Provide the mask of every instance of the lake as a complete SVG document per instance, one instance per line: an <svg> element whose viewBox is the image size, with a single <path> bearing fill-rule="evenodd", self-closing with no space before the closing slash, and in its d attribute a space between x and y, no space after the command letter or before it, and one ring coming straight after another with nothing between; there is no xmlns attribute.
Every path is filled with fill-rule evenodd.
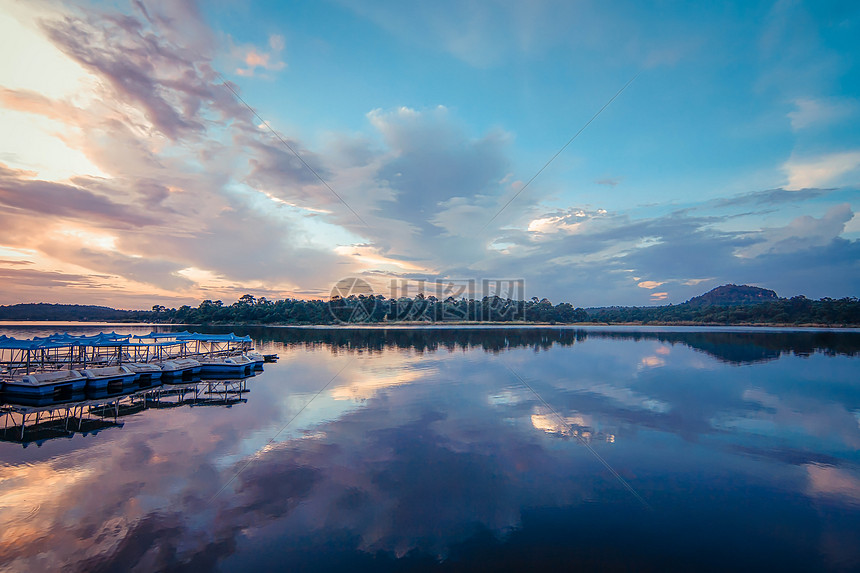
<svg viewBox="0 0 860 573"><path fill-rule="evenodd" d="M89 403L76 408L70 421L43 407L41 427L19 429L21 414L6 413L0 451L0 567L10 571L79 570L368 571L641 570L859 570L860 559L860 331L676 328L201 328L197 331L249 333L264 353L278 352L280 360L246 381L191 382L176 388L166 385L104 404ZM61 331L91 335L101 327L5 326L0 333L23 338ZM110 326L119 333L146 333L151 327Z"/></svg>

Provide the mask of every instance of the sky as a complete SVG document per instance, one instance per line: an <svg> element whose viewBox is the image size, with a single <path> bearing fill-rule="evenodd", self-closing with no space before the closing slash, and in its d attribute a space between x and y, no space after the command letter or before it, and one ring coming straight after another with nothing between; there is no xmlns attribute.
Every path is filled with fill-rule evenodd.
<svg viewBox="0 0 860 573"><path fill-rule="evenodd" d="M840 297L860 295L860 5L854 2L564 2L560 1L304 2L155 1L63 2L0 1L0 304L47 302L107 305L122 308L197 306L204 298L231 303L244 294L270 298L327 298L342 279L361 278L379 295L451 292L451 284L524 284L523 295L583 306L677 304L723 283L748 284L774 289L780 296Z"/></svg>

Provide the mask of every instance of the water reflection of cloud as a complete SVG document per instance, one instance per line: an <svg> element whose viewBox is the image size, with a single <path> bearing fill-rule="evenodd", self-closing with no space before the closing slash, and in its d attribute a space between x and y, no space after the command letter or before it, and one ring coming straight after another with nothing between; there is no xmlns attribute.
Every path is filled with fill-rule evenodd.
<svg viewBox="0 0 860 573"><path fill-rule="evenodd" d="M606 397L623 406L638 409L646 410L651 412L662 413L668 412L672 408L671 404L665 401L652 397L645 396L627 387L619 387L607 384L596 384L588 388L588 392Z"/></svg>
<svg viewBox="0 0 860 573"><path fill-rule="evenodd" d="M493 406L510 405L518 404L524 400L523 390L516 391L509 389L505 389L492 394L488 398L488 403Z"/></svg>
<svg viewBox="0 0 860 573"><path fill-rule="evenodd" d="M684 349L671 354L672 369L636 371L643 356L657 352L631 341L607 354L588 354L588 345L506 355L548 403L565 417L562 424L492 356L473 348L467 356L442 350L433 356L382 350L365 363L361 356L273 444L264 445L351 356L294 348L253 383L248 404L228 410L200 408L149 412L129 418L125 427L47 461L0 468L0 535L13 535L14 544L3 539L0 563L11 569L94 569L138 562L146 569L213 568L227 556L274 546L292 555L322 547L334 538L350 551L407 553L415 548L442 557L451 545L469 539L478 526L502 538L521 527L524 508L576 506L617 485L575 439L561 439L567 427L620 435L617 445L604 444L622 473L637 471L643 455L686 475L675 446L686 448L696 472L724 475L727 466L740 484L760 477L763 462L771 472L791 464L792 480L804 475L798 490L817 499L857 505L858 477L849 469L834 466L840 458L806 455L810 435L833 451L836 436L848 444L859 435L855 390L849 387L835 397L822 385L806 384L787 389L786 380L803 380L820 365L787 359L743 369L721 365L688 384ZM755 434L709 425L711 420L745 420L766 425L769 433ZM210 505L210 498L249 460L252 464ZM764 454L787 441L797 454L765 458ZM763 454L755 457L724 444L755 444ZM29 518L34 499L41 508Z"/></svg>
<svg viewBox="0 0 860 573"><path fill-rule="evenodd" d="M811 497L820 498L831 498L835 497L860 506L860 477L846 469L820 464L810 463L805 466L809 481L808 493Z"/></svg>
<svg viewBox="0 0 860 573"><path fill-rule="evenodd" d="M561 417L553 413L536 413L531 415L531 422L534 427L545 432L566 435L570 435L572 427L582 428L591 426L590 422L586 420L584 416L578 415Z"/></svg>
<svg viewBox="0 0 860 573"><path fill-rule="evenodd" d="M842 405L834 402L813 400L807 396L799 397L788 394L781 397L758 388L747 388L742 393L742 399L757 405L756 409L745 412L742 417L727 417L722 420L723 427L745 428L751 431L772 435L782 433L792 428L801 428L804 434L825 439L837 438L850 448L855 449L860 448L860 429L854 423L857 419Z"/></svg>
<svg viewBox="0 0 860 573"><path fill-rule="evenodd" d="M588 442L595 440L613 443L617 440L613 433L605 433L596 428L591 416L579 414L562 417L554 413L546 413L539 407L536 412L531 415L531 422L534 428L542 431L548 434L575 438Z"/></svg>
<svg viewBox="0 0 860 573"><path fill-rule="evenodd" d="M28 465L0 467L0 549L0 564L5 563L14 558L18 548L28 547L43 540L48 532L52 531L57 525L55 516L62 502L76 485L88 481L96 472L94 468L86 466L64 468L51 461Z"/></svg>
<svg viewBox="0 0 860 573"><path fill-rule="evenodd" d="M651 356L647 356L641 359L641 365L645 367L655 368L656 367L661 367L665 365L667 361L657 356L653 355Z"/></svg>
<svg viewBox="0 0 860 573"><path fill-rule="evenodd" d="M550 486L562 470L553 455L501 420L478 427L468 418L446 416L414 404L399 411L387 409L384 418L379 411L355 410L346 419L326 425L327 440L310 443L283 443L256 461L253 470L242 474L235 499L243 515L248 511L262 512L272 493L268 487L249 486L261 476L288 483L282 501L274 501L275 509L262 514L268 518L290 514L291 520L278 525L288 537L298 530L326 539L331 528L348 529L356 538L357 547L367 552L391 551L399 557L416 548L443 557L451 543L470 537L477 522L500 535L519 525L520 507L548 498L570 502L583 497L575 488L563 493ZM464 450L458 437L464 431L470 432L470 447ZM364 430L358 434L353 431L357 424Z"/></svg>
<svg viewBox="0 0 860 573"><path fill-rule="evenodd" d="M371 361L362 360L358 363L357 367L351 371L347 381L335 385L329 392L332 397L337 400L349 400L360 402L371 398L382 390L412 383L426 376L431 376L438 371L434 368L415 368L414 359L400 354L390 353L382 356L374 356Z"/></svg>

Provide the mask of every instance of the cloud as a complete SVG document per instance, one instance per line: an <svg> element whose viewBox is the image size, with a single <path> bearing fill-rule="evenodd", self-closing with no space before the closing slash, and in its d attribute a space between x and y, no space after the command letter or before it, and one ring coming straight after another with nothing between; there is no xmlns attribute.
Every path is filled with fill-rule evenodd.
<svg viewBox="0 0 860 573"><path fill-rule="evenodd" d="M560 3L544 0L530 2L526 5L520 2L504 1L490 5L450 0L432 1L413 2L408 11L387 3L343 3L350 9L408 45L419 45L423 48L447 54L471 67L480 68L495 68L512 61L534 61L555 50L561 50L572 58L587 58L596 52L612 50L615 61L631 62L643 68L675 64L701 48L701 29L689 33L669 17L653 21L646 35L639 26L639 17L619 18L618 13L597 2Z"/></svg>
<svg viewBox="0 0 860 573"><path fill-rule="evenodd" d="M35 291L44 287L57 288L82 287L96 287L102 281L98 280L105 277L99 277L91 274L87 275L81 274L69 274L58 272L42 271L31 269L10 269L0 267L0 277L4 284L4 288L11 290L27 289L35 295ZM35 298L31 298L32 302L38 302Z"/></svg>
<svg viewBox="0 0 860 573"><path fill-rule="evenodd" d="M269 195L297 199L314 206L331 200L330 192L319 188L316 178L279 144L252 123L249 113L219 81L207 59L198 57L197 49L211 42L212 31L201 24L195 7L137 3L138 16L93 11L85 15L69 13L46 20L42 27L51 42L89 71L101 87L97 97L58 100L30 91L4 89L0 94L3 105L55 120L66 130L61 136L102 169L102 177L77 175L64 182L40 180L35 174L0 165L0 203L6 225L0 236L7 246L37 247L36 265L111 274L125 289L114 289L113 296L134 298L144 284L160 288L149 296L193 302L208 288L206 299L251 288L282 295L287 289L333 281L350 271L349 261L309 239L308 215L326 217L326 210L303 212L288 205L273 208ZM292 142L325 177L330 174L299 141ZM271 50L283 49L283 38L270 37ZM272 188L268 195L255 193L253 187ZM105 292L94 287L92 297L105 297ZM113 235L109 244L92 244Z"/></svg>
<svg viewBox="0 0 860 573"><path fill-rule="evenodd" d="M534 233L551 233L562 232L573 234L582 232L586 226L586 222L591 230L595 229L595 218L601 217L606 214L606 210L589 211L575 208L557 212L554 214L546 214L530 221L527 228L528 231Z"/></svg>
<svg viewBox="0 0 860 573"><path fill-rule="evenodd" d="M637 284L638 287L641 288L652 290L666 283L663 282L651 281L642 281ZM664 293L655 293L651 295L652 297L658 294L666 294Z"/></svg>
<svg viewBox="0 0 860 573"><path fill-rule="evenodd" d="M127 227L137 227L156 224L157 218L143 210L130 205L119 204L107 197L74 185L31 179L32 173L11 169L0 163L0 203L7 209L42 216L68 216L85 219L108 226Z"/></svg>
<svg viewBox="0 0 860 573"><path fill-rule="evenodd" d="M393 213L428 230L427 221L436 213L438 205L457 197L470 198L499 192L498 183L504 176L509 165L505 152L508 137L502 132L491 132L480 138L470 137L445 107L440 106L429 110L421 111L403 107L390 111L374 110L367 115L371 125L376 129L391 152L376 176L386 182L398 199L392 207Z"/></svg>
<svg viewBox="0 0 860 573"><path fill-rule="evenodd" d="M265 51L253 46L243 46L234 48L234 55L243 62L244 66L236 68L235 72L241 76L249 77L254 76L258 68L268 71L278 71L286 68L286 63L280 57L285 45L283 35L274 34L269 37L269 51Z"/></svg>
<svg viewBox="0 0 860 573"><path fill-rule="evenodd" d="M844 231L845 224L855 216L847 202L830 208L822 217L818 218L807 215L796 218L784 227L768 228L754 234L757 239L756 243L738 250L739 255L745 257L753 257L768 253L791 253L815 247L825 246L831 242Z"/></svg>
<svg viewBox="0 0 860 573"><path fill-rule="evenodd" d="M576 234L510 231L499 239L513 245L504 256L495 256L484 264L498 276L526 277L526 296L548 296L555 300L572 300L576 305L595 306L610 304L650 304L652 291L663 285L673 285L658 300L681 302L702 293L702 282L748 284L759 284L789 295L801 292L810 296L849 296L858 289L857 264L852 258L860 246L860 241L846 241L839 236L846 220L851 218L851 210L845 204L832 206L822 218L800 218L782 228L762 231L745 229L732 222L733 214L694 217L689 214L671 214L653 218L635 219L615 213L607 213L599 217L584 217ZM633 278L642 275L660 277L656 281ZM560 216L556 212L550 212L537 220ZM528 279L540 275L538 283Z"/></svg>
<svg viewBox="0 0 860 573"><path fill-rule="evenodd" d="M860 174L858 170L860 166L860 151L845 151L803 160L793 157L782 166L788 177L787 190L803 189L833 185L856 184L860 181Z"/></svg>
<svg viewBox="0 0 860 573"><path fill-rule="evenodd" d="M831 190L806 187L798 190L792 190L779 188L739 194L731 197L715 200L708 204L703 205L703 207L713 207L720 208L747 205L777 206L789 203L798 203L826 195Z"/></svg>
<svg viewBox="0 0 860 573"><path fill-rule="evenodd" d="M788 113L791 122L792 130L797 131L812 128L821 128L852 115L856 109L856 103L852 101L800 98L795 100L796 109Z"/></svg>
<svg viewBox="0 0 860 573"><path fill-rule="evenodd" d="M248 161L250 169L244 181L251 186L268 192L283 199L302 201L310 199L325 203L337 203L338 199L328 191L321 187L319 180L290 149L277 139L268 135L254 134L242 137L241 142L248 147L250 154ZM322 159L316 154L307 150L298 142L287 139L287 143L325 180L332 180L331 172L322 164Z"/></svg>
<svg viewBox="0 0 860 573"><path fill-rule="evenodd" d="M353 215L341 208L334 219L374 243L378 254L396 261L407 259L424 261L424 272L433 273L438 266L481 260L485 255L484 239L471 239L498 209L507 189L501 181L507 176L509 137L504 133L495 130L475 137L443 106L422 110L403 107L387 110L373 110L367 114L368 123L378 136L382 145L349 137L349 152L345 157L340 146L337 154L347 162L330 183L368 223L368 228L359 227ZM521 216L529 202L525 200L494 224L492 228ZM492 229L488 229L487 238L491 237Z"/></svg>
<svg viewBox="0 0 860 573"><path fill-rule="evenodd" d="M195 8L181 9L179 5L191 7L192 3L178 3L176 8L185 19L179 20L169 16L159 16L148 23L132 16L92 12L84 16L67 15L64 19L44 22L44 28L49 39L68 56L99 78L106 80L119 99L136 105L152 128L170 139L195 136L205 131L206 125L201 113L206 107L223 115L248 120L247 110L243 109L224 88L215 84L214 72L209 63L200 57L195 46L211 43L210 33L201 23ZM193 31L190 35L181 34L183 29Z"/></svg>
<svg viewBox="0 0 860 573"><path fill-rule="evenodd" d="M368 111L363 133L330 133L316 146L285 133L286 141L366 223L366 227L283 143L263 129L222 83L208 56L216 39L193 3L136 3L132 15L106 11L79 12L71 8L42 25L46 38L88 73L96 87L84 98L15 89L0 90L0 102L9 109L51 120L64 144L82 153L100 172L58 180L6 167L0 189L3 245L13 248L41 246L32 266L43 271L113 273L111 280L162 297L221 298L242 289L285 294L327 292L338 279L359 273L383 287L392 278L526 278L530 294L585 304L649 303L700 294L697 281L767 283L782 277L774 265L795 250L838 253L829 266L837 294L850 285L852 242L841 239L848 211L835 211L821 218L800 219L783 229L760 229L753 216L758 208L781 215L796 207L831 207L843 191L808 187L849 183L860 162L855 151L788 161L785 166L791 186L692 203L685 212L606 211L577 198L579 190L561 181L548 188L529 188L503 211L502 207L522 189L523 174L517 174L514 135L498 128L477 131L445 105L418 108L405 105ZM555 20L552 5L524 8L511 4L492 11L480 6L452 6L449 14L435 5L420 4L431 33L445 39L437 48L478 65L494 66L509 48L495 52L497 23L511 27L510 47L521 42L530 58L558 42L604 42L605 38L577 37ZM284 38L271 35L266 46L243 46L239 54L248 73L260 73L280 67ZM385 7L354 8L384 28L404 18ZM797 125L807 125L829 100L799 103ZM596 4L563 8L577 14L600 9ZM621 179L607 176L595 183L615 187Z"/></svg>
<svg viewBox="0 0 860 573"><path fill-rule="evenodd" d="M184 268L180 263L153 256L134 256L105 250L88 248L83 245L57 241L50 241L39 245L41 251L50 256L103 274L118 275L128 280L144 284L153 285L165 290L180 291L192 286L193 282L178 273Z"/></svg>
<svg viewBox="0 0 860 573"><path fill-rule="evenodd" d="M58 101L31 90L18 90L0 87L0 104L3 108L41 115L50 119L66 122L73 122L80 119L81 110L65 101Z"/></svg>

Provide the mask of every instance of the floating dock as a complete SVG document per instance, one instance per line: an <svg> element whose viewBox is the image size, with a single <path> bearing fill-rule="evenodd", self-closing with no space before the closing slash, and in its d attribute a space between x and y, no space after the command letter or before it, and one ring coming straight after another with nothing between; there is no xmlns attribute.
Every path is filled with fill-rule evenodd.
<svg viewBox="0 0 860 573"><path fill-rule="evenodd" d="M79 392L116 394L136 384L141 388L185 381L197 375L207 378L240 378L262 369L265 362L277 360L277 355L264 355L254 350L253 342L249 336L240 337L234 334L207 334L184 331L180 332L152 332L146 335L120 335L115 332L76 336L65 333L29 339L17 339L0 334L0 391L6 399L20 397L60 400Z"/></svg>

